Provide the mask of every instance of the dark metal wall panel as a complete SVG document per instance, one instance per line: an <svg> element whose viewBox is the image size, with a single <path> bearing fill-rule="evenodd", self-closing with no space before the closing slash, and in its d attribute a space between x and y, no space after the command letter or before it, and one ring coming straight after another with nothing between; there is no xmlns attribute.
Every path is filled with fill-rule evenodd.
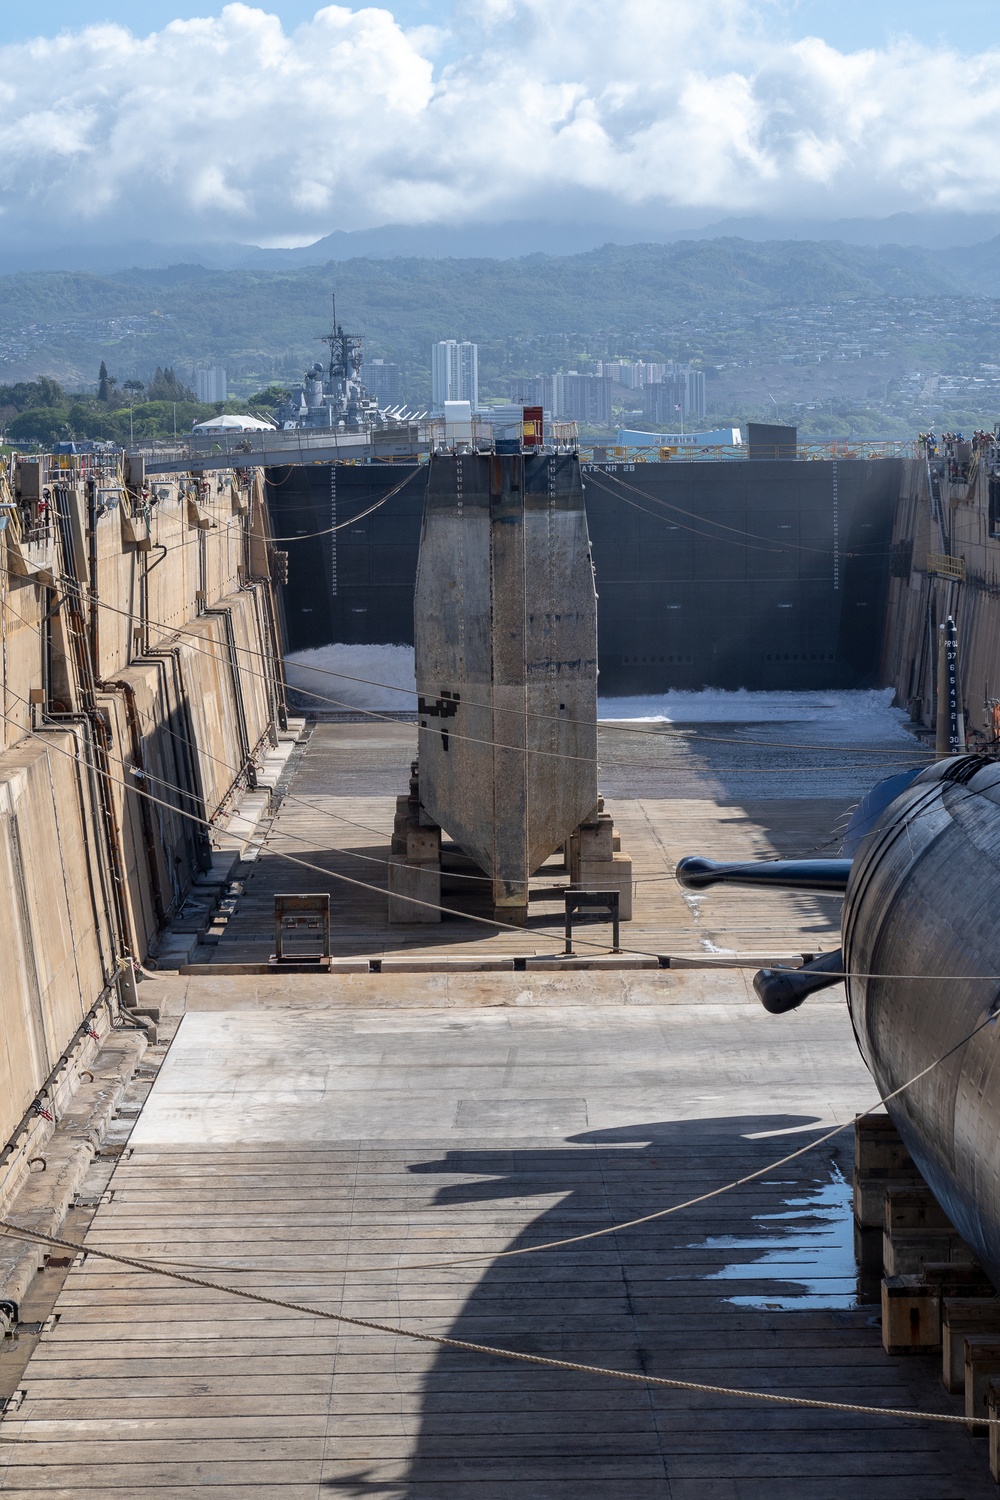
<svg viewBox="0 0 1000 1500"><path fill-rule="evenodd" d="M273 529L289 552L289 585L284 591L286 638L291 652L335 643L413 644L413 592L427 466L394 464L338 464L332 474L330 465L306 465L267 470L268 497ZM403 488L369 516L361 514L402 483Z"/></svg>
<svg viewBox="0 0 1000 1500"><path fill-rule="evenodd" d="M756 689L857 688L877 684L893 519L901 478L901 461L891 459L801 463L762 459L754 463L603 464L586 466L584 476L588 521L599 596L598 619L602 693L616 694L708 686ZM407 644L413 641L412 601L427 465L411 469L405 489L366 518L359 514L408 475L402 466L338 465L335 478L337 521L350 523L335 535L288 542L290 578L285 600L289 646L294 650L333 642ZM330 466L270 471L269 495L276 534L316 532L332 524Z"/></svg>

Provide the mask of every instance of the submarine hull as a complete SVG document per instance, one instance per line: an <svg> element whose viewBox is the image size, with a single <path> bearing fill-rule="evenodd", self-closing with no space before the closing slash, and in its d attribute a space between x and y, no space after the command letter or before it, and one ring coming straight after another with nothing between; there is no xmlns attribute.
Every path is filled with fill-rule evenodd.
<svg viewBox="0 0 1000 1500"><path fill-rule="evenodd" d="M886 810L856 856L844 901L843 942L849 1008L860 1050L884 1098L915 1078L916 1082L887 1103L888 1112L928 1184L996 1285L1000 1287L1000 1034L995 1023L984 1026L1000 1002L1000 765L967 755L941 762L921 774Z"/></svg>

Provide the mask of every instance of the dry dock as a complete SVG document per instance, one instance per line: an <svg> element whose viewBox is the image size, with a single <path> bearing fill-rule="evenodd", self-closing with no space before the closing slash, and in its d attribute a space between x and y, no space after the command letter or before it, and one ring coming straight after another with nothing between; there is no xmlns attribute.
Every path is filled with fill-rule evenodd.
<svg viewBox="0 0 1000 1500"><path fill-rule="evenodd" d="M497 933L458 917L431 928L387 927L384 893L345 887L338 874L383 888L393 805L413 749L413 725L318 724L288 762L282 801L264 842L248 840L238 893L206 943L191 940L186 973L162 971L139 986L145 1004L162 1010L147 1102L120 1115L89 1201L67 1217L90 1244L137 1257L187 1263L190 1274L400 1329L392 1333L350 1329L313 1313L278 1309L97 1259L43 1274L33 1295L46 1323L0 1431L0 1490L35 1500L368 1496L397 1500L972 1500L994 1494L981 1441L957 1426L809 1410L526 1365L416 1341L406 1330L654 1376L840 1402L955 1413L930 1356L890 1360L881 1348L877 1306L857 1302L849 1198L851 1130L766 1177L679 1213L573 1245L506 1255L622 1223L741 1178L871 1105L874 1095L837 989L783 1018L765 1016L749 990L749 972L659 968L659 956L795 953L836 946L836 907L823 898L724 891L686 900L669 876L677 856L803 853L817 846L874 775L865 757L815 724L704 725L639 737L602 733L602 786L635 863L637 906L623 943L651 966L565 972L541 957L559 949L559 905L539 898L527 929ZM275 890L330 890L338 973L267 974ZM890 765L904 750L889 732L857 735ZM464 972L455 957L506 966ZM66 1280L46 1305L45 1276Z"/></svg>
<svg viewBox="0 0 1000 1500"><path fill-rule="evenodd" d="M917 750L913 743L890 737L872 753L816 743L782 748L788 725L623 726L619 731L609 724L601 730L602 787L624 847L633 858L635 918L622 931L631 962L656 966L659 955L789 954L838 947L839 899L721 891L708 900L681 891L672 875L678 858L695 851L715 857L753 858L804 853L827 843L842 816L885 767L885 775ZM567 879L555 860L534 877L530 924L522 930L500 930L484 920L490 905L472 867L458 859L445 862L443 904L482 920L446 917L439 925L388 925L385 894L388 842L396 793L404 789L416 747L416 726L368 718L360 723L316 723L294 762L293 778L260 854L248 867L235 911L218 934L218 943L192 952L191 961L216 965L266 963L274 947L273 898L287 889L327 891L331 898L332 951L339 964L366 969L369 961L447 964L557 955L562 951L563 902L545 895ZM580 957L606 955L611 943L606 929L581 929ZM819 725L801 729L817 740Z"/></svg>

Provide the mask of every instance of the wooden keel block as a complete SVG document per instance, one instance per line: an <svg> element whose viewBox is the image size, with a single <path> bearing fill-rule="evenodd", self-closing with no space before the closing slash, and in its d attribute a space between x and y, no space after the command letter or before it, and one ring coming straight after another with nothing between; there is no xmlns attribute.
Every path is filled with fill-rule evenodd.
<svg viewBox="0 0 1000 1500"><path fill-rule="evenodd" d="M918 1273L926 1262L967 1263L972 1256L969 1248L953 1228L933 1229L896 1229L883 1232L883 1262L886 1275L892 1277Z"/></svg>
<svg viewBox="0 0 1000 1500"><path fill-rule="evenodd" d="M917 1168L887 1114L868 1114L857 1120L855 1128L855 1169L862 1177L874 1171L902 1175L919 1175Z"/></svg>
<svg viewBox="0 0 1000 1500"><path fill-rule="evenodd" d="M978 1296L987 1298L995 1295L995 1289L980 1265L974 1260L940 1262L928 1261L920 1268L924 1282L937 1284L941 1297L971 1297Z"/></svg>
<svg viewBox="0 0 1000 1500"><path fill-rule="evenodd" d="M854 1224L854 1252L860 1271L864 1274L876 1274L880 1280L883 1274L883 1231L879 1228L863 1226L855 1217Z"/></svg>
<svg viewBox="0 0 1000 1500"><path fill-rule="evenodd" d="M953 1230L951 1222L929 1189L888 1185L884 1197L884 1229L890 1234L899 1229L944 1229Z"/></svg>
<svg viewBox="0 0 1000 1500"><path fill-rule="evenodd" d="M964 1391L965 1373L965 1338L970 1335L995 1335L1000 1339L1000 1299L993 1297L945 1297L942 1301L942 1378L946 1389L954 1394Z"/></svg>
<svg viewBox="0 0 1000 1500"><path fill-rule="evenodd" d="M987 1413L993 1424L989 1429L989 1459L991 1478L1000 1485L1000 1386L991 1381L987 1391Z"/></svg>
<svg viewBox="0 0 1000 1500"><path fill-rule="evenodd" d="M964 1367L965 1411L966 1418L985 1417L987 1413L987 1396L991 1379L1000 1382L1000 1335L975 1335L965 1337ZM982 1435L982 1429L972 1427L972 1433Z"/></svg>
<svg viewBox="0 0 1000 1500"><path fill-rule="evenodd" d="M882 1340L885 1351L892 1355L934 1352L941 1345L941 1300L936 1286L926 1284L919 1275L884 1277L882 1284Z"/></svg>
<svg viewBox="0 0 1000 1500"><path fill-rule="evenodd" d="M440 864L434 860L420 865L396 858L390 861L388 873L388 920L390 924L419 924L441 922L441 883Z"/></svg>
<svg viewBox="0 0 1000 1500"><path fill-rule="evenodd" d="M862 1174L856 1167L853 1176L853 1206L855 1218L864 1228L876 1228L881 1232L886 1222L886 1194L891 1191L916 1191L926 1187L918 1174L892 1173L872 1170Z"/></svg>

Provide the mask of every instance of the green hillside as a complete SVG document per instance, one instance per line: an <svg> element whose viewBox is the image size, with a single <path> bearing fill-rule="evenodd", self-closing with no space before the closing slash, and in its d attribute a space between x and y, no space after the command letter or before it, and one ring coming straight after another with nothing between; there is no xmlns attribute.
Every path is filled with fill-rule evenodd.
<svg viewBox="0 0 1000 1500"><path fill-rule="evenodd" d="M292 380L324 352L317 339L329 326L332 289L345 326L365 335L368 352L400 363L406 400L428 400L429 344L442 337L468 338L480 343L481 387L486 396L504 396L507 376L570 368L588 359L625 356L694 359L710 370L794 362L808 365L829 358L876 359L886 399L910 367L946 372L952 365L1000 362L993 296L1000 290L1000 241L948 253L901 247L874 248L833 242L719 239L663 245L614 246L566 257L535 255L509 260L359 259L285 270L208 270L199 266L127 271L108 276L55 272L0 276L0 382L51 375L70 388L93 384L102 358L119 380L148 377L156 365L176 367L187 379L196 363L224 363L234 388L247 394L273 380ZM798 310L808 314L802 325L829 327L827 342L804 339L788 320ZM749 392L743 407L779 399L771 392ZM871 407L877 383L865 395Z"/></svg>

